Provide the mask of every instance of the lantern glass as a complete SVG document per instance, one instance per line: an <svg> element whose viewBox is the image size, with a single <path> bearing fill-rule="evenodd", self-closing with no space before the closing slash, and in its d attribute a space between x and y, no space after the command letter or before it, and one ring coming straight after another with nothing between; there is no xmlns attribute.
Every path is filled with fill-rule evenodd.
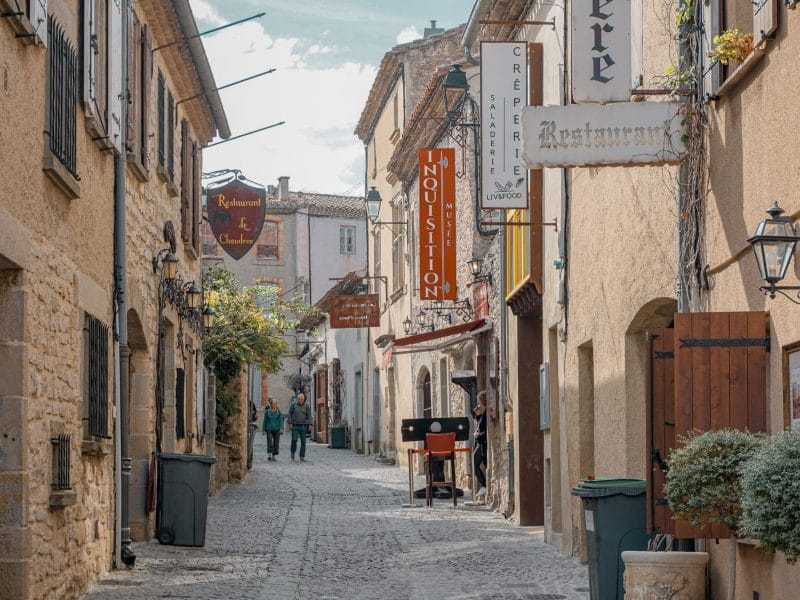
<svg viewBox="0 0 800 600"><path fill-rule="evenodd" d="M468 265L473 276L477 276L481 274L483 260L476 256L472 256L472 258L468 261Z"/></svg>
<svg viewBox="0 0 800 600"><path fill-rule="evenodd" d="M213 326L215 318L215 312L210 306L206 306L203 310L202 314L203 318L203 325L206 329L210 329Z"/></svg>
<svg viewBox="0 0 800 600"><path fill-rule="evenodd" d="M193 309L199 306L202 296L202 290L198 287L196 283L191 282L186 292L186 301L188 306Z"/></svg>
<svg viewBox="0 0 800 600"><path fill-rule="evenodd" d="M427 320L427 315L425 311L421 310L420 310L417 316L417 321L419 326L423 327L426 326Z"/></svg>
<svg viewBox="0 0 800 600"><path fill-rule="evenodd" d="M411 319L407 317L403 322L403 328L406 335L408 335L411 331L412 323Z"/></svg>
<svg viewBox="0 0 800 600"><path fill-rule="evenodd" d="M377 220L379 216L382 199L379 192L377 191L376 187L372 186L366 197L366 209L368 218L373 222Z"/></svg>
<svg viewBox="0 0 800 600"><path fill-rule="evenodd" d="M752 245L760 277L769 283L774 285L784 279L796 247L798 236L793 224L789 218L781 216L784 212L776 203L767 211L771 217L761 221L756 228L754 235L747 241Z"/></svg>
<svg viewBox="0 0 800 600"><path fill-rule="evenodd" d="M177 274L177 269L179 260L174 254L170 252L166 256L163 260L163 270L165 279L172 280L176 278Z"/></svg>

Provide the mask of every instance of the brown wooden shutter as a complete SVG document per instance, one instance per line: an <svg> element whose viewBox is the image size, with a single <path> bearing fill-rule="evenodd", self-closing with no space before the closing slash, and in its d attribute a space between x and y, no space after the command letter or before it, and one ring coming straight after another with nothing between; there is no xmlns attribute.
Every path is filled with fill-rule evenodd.
<svg viewBox="0 0 800 600"><path fill-rule="evenodd" d="M126 152L135 152L137 132L136 129L138 104L136 91L137 85L136 59L140 49L138 42L139 38L138 34L139 24L132 6L129 6L129 17L127 23L127 64L126 95L128 101L126 123Z"/></svg>
<svg viewBox="0 0 800 600"><path fill-rule="evenodd" d="M201 179L202 167L202 150L199 144L195 140L192 147L192 167L193 177L192 206L193 210L192 219L192 243L199 257L200 254L200 224L202 213L201 199L202 187Z"/></svg>
<svg viewBox="0 0 800 600"><path fill-rule="evenodd" d="M543 294L543 228L537 224L543 222L543 169L534 169L529 171L530 233L530 282L534 284L538 293ZM543 43L528 43L529 76L529 93L531 106L541 106L543 102Z"/></svg>
<svg viewBox="0 0 800 600"><path fill-rule="evenodd" d="M661 329L648 332L649 363L648 368L647 445L649 465L647 472L647 524L649 532L670 533L679 538L723 538L729 535L728 529L717 525L701 530L681 520L676 520L663 499L664 474L658 459L666 460L680 437L694 430L703 431L730 428L760 432L766 430L767 358L769 343L766 314L762 312L720 312L716 313L680 313L675 315L674 329Z"/></svg>
<svg viewBox="0 0 800 600"><path fill-rule="evenodd" d="M190 244L192 240L192 190L193 186L192 167L192 146L189 135L188 121L184 118L181 122L181 219L182 227L181 236L183 241Z"/></svg>
<svg viewBox="0 0 800 600"><path fill-rule="evenodd" d="M150 157L150 153L152 130L151 120L152 102L151 98L152 94L152 80L153 72L152 49L152 36L148 26L144 25L142 28L141 45L142 60L141 103L141 161L144 168L149 171L151 166Z"/></svg>

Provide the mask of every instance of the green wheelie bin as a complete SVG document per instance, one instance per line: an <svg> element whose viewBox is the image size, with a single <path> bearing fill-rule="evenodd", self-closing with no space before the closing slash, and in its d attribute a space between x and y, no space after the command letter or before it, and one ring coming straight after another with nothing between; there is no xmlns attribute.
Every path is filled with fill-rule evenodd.
<svg viewBox="0 0 800 600"><path fill-rule="evenodd" d="M627 550L646 550L650 537L646 531L646 481L637 479L606 477L582 480L572 491L572 495L580 497L582 501L587 548L591 600L623 600L623 564L621 553Z"/></svg>

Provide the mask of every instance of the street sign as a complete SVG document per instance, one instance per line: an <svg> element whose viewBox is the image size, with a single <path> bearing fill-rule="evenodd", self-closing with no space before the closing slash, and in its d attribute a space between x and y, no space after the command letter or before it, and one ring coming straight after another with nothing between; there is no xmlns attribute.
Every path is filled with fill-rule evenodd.
<svg viewBox="0 0 800 600"><path fill-rule="evenodd" d="M207 188L207 209L210 226L219 245L235 260L243 258L256 242L263 226L266 208L266 190L240 175L228 181L217 184L210 184Z"/></svg>
<svg viewBox="0 0 800 600"><path fill-rule="evenodd" d="M420 237L420 300L457 300L456 263L455 177L455 150L451 148L422 148L419 155Z"/></svg>
<svg viewBox="0 0 800 600"><path fill-rule="evenodd" d="M380 326L379 294L365 294L363 295L339 295L332 298L329 312L331 328L345 328L376 327Z"/></svg>

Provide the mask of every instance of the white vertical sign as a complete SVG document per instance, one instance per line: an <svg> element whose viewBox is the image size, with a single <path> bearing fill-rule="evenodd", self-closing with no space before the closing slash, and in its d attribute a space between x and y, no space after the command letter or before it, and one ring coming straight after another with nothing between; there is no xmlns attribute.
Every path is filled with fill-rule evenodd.
<svg viewBox="0 0 800 600"><path fill-rule="evenodd" d="M572 82L573 100L578 103L591 102L603 103L630 101L631 79L631 0L590 0L572 3Z"/></svg>
<svg viewBox="0 0 800 600"><path fill-rule="evenodd" d="M485 209L528 208L528 172L522 161L522 132L521 109L528 104L528 85L527 42L481 42L481 164L482 168L481 207Z"/></svg>

